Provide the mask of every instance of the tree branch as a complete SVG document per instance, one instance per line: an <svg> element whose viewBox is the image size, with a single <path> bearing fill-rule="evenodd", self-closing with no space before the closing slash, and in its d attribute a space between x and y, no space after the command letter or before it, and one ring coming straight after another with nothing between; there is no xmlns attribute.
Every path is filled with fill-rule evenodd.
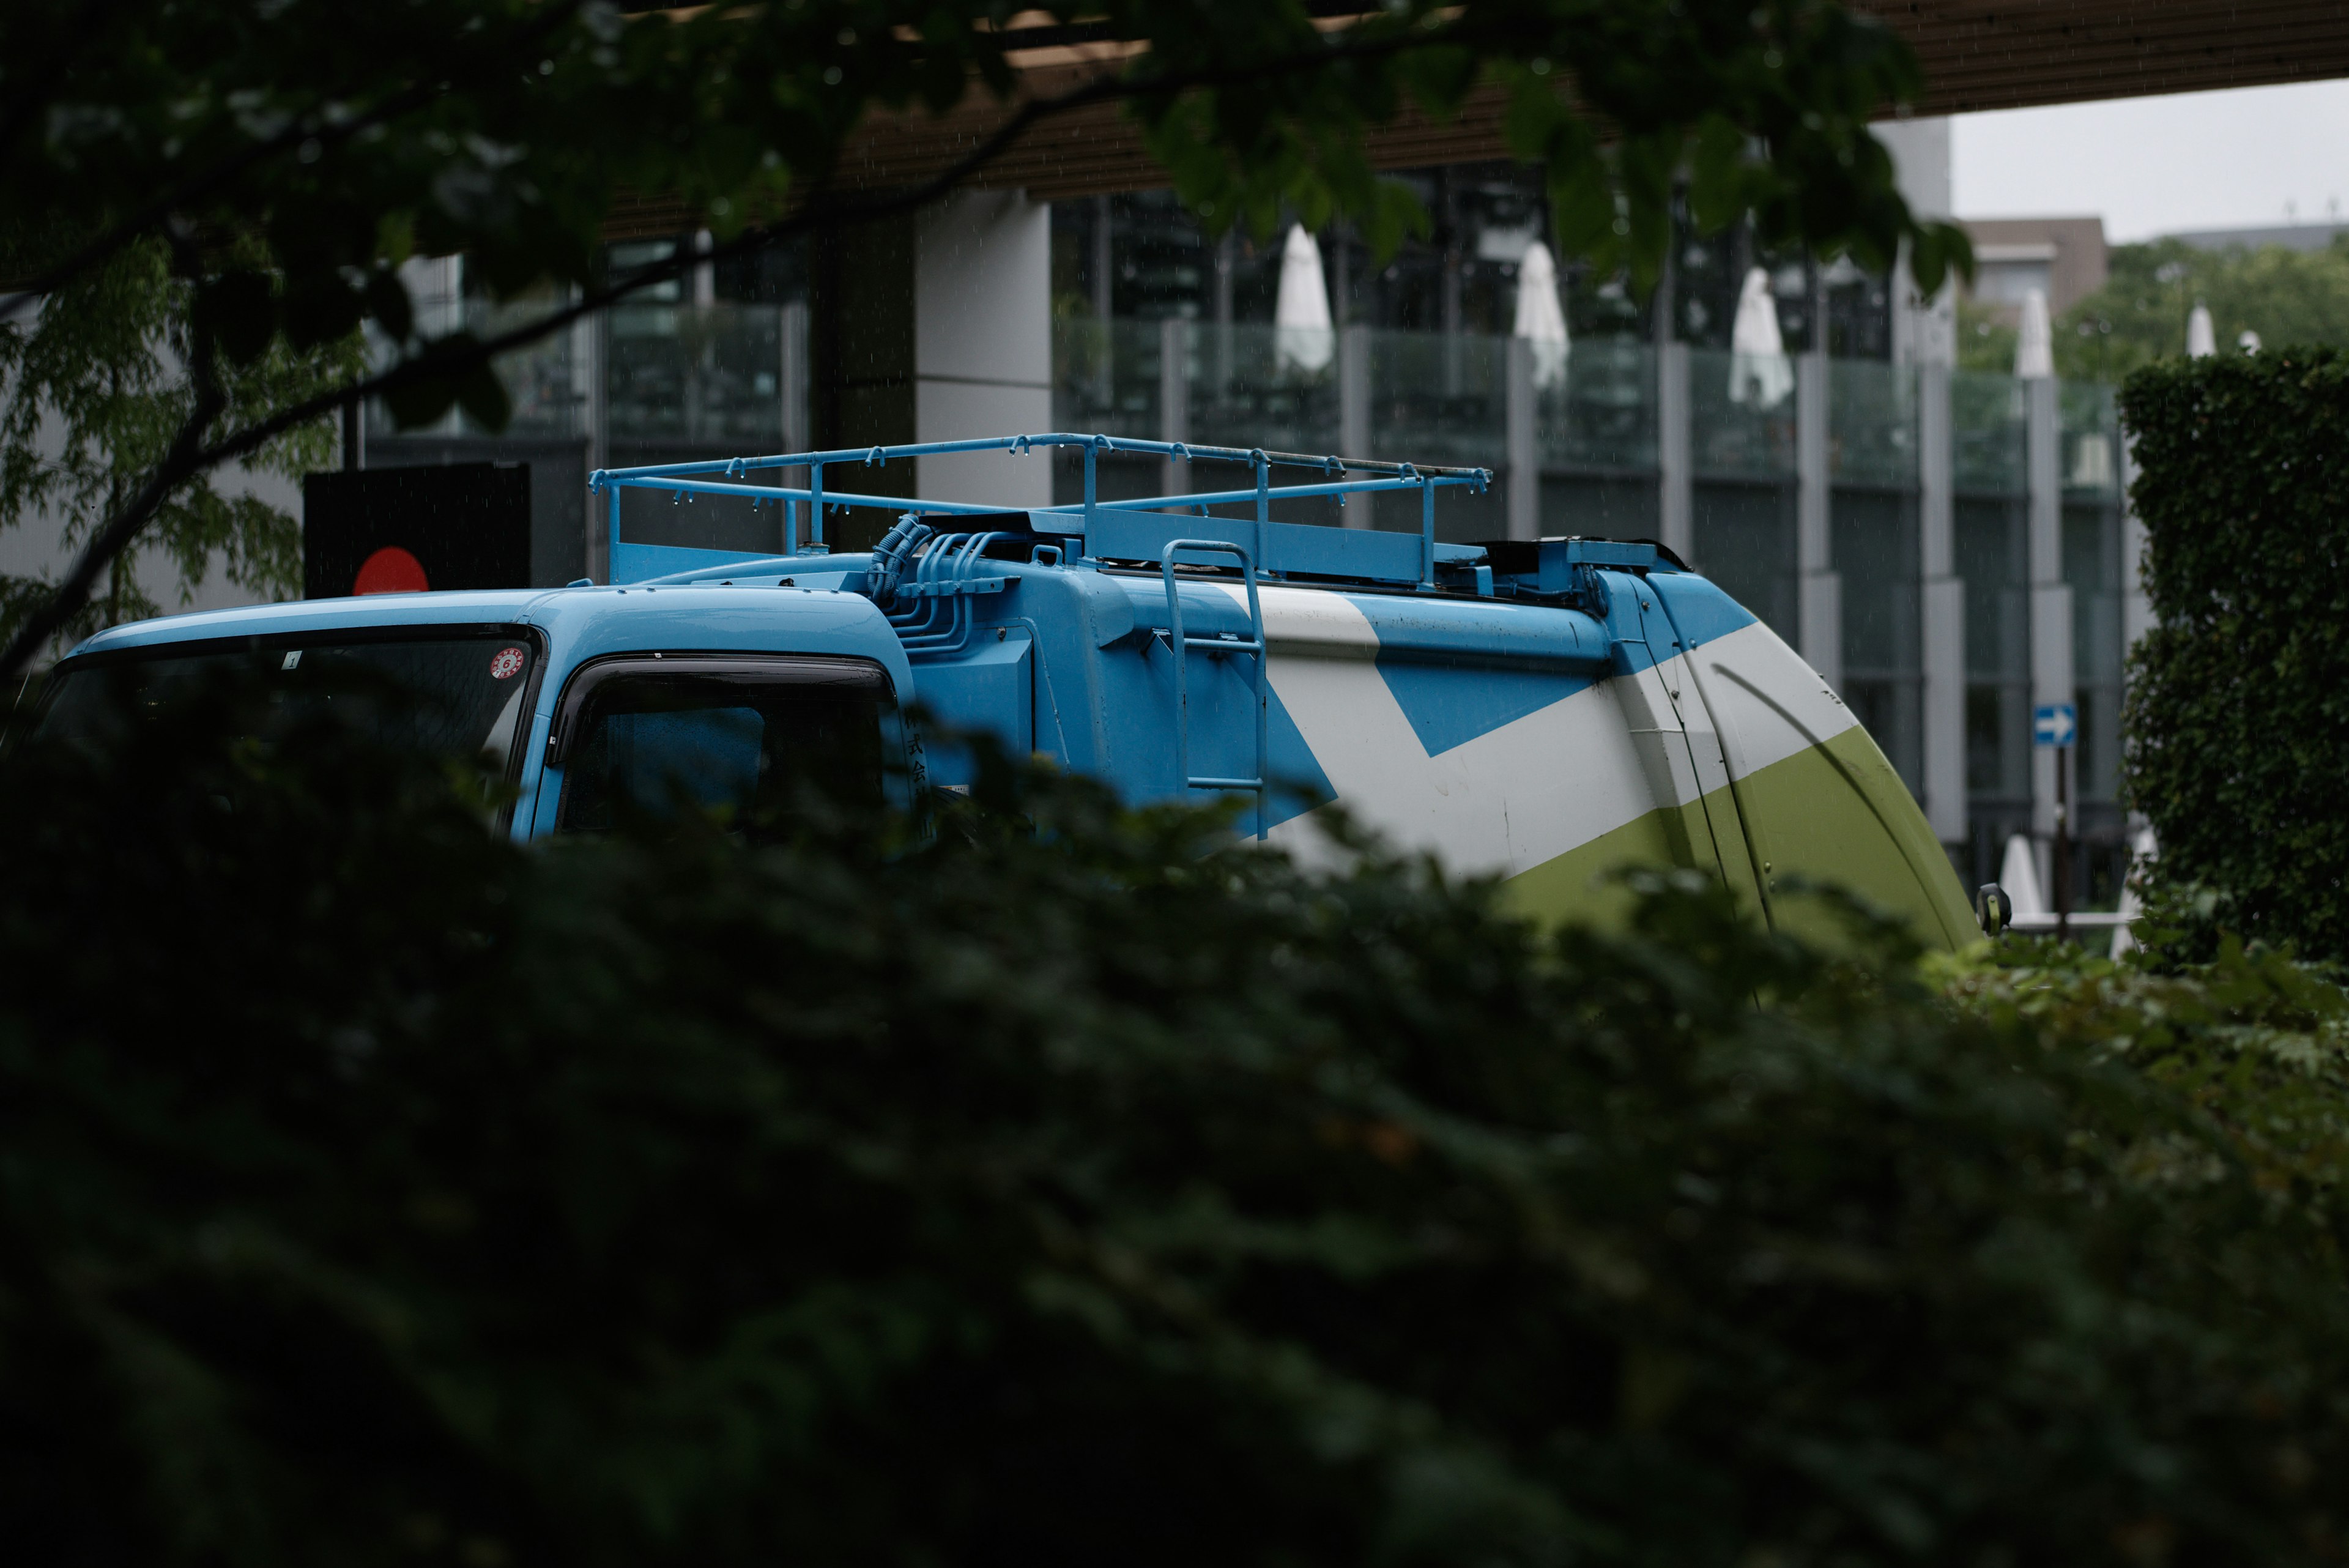
<svg viewBox="0 0 2349 1568"><path fill-rule="evenodd" d="M516 47L533 43L576 12L584 0L561 0L468 70L413 84L365 113L344 120L323 124L315 117L301 118L277 135L252 144L232 157L157 197L11 296L0 296L0 324L5 324L39 298L108 259L171 214L208 199L226 184L260 163L316 139L323 144L345 142L363 131L395 120L438 99L449 87L500 64Z"/></svg>
<svg viewBox="0 0 2349 1568"><path fill-rule="evenodd" d="M1354 47L1333 46L1234 71L1201 72L1137 81L1126 76L1105 77L1062 93L1029 101L970 152L920 185L854 202L814 204L779 223L750 229L712 248L674 255L523 325L438 356L428 351L332 392L308 399L202 447L195 444L222 405L214 383L207 408L204 389L166 457L127 505L91 539L46 606L33 614L0 656L0 686L16 678L83 606L98 574L129 545L174 489L197 472L250 453L288 431L329 414L355 400L377 397L421 381L460 374L554 333L646 288L678 276L688 267L756 252L826 224L868 223L917 210L948 193L1000 156L1038 121L1089 105L1130 98L1242 85L1301 69L1320 68L1336 59L1391 54L1452 42L1445 30ZM201 342L196 348L209 373L211 347Z"/></svg>

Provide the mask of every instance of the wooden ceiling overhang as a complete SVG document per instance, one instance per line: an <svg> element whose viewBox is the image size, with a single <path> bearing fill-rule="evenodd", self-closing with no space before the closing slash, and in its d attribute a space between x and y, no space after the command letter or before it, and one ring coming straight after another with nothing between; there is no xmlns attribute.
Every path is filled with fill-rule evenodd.
<svg viewBox="0 0 2349 1568"><path fill-rule="evenodd" d="M1956 113L2349 77L2349 0L1856 0L1903 35L1920 56L1927 86L1919 114ZM1168 179L1122 107L1103 101L1045 117L969 180L975 186L1024 189L1040 201L1164 187ZM977 92L947 113L878 111L848 140L834 182L845 189L905 189L938 177L1003 126L1016 107ZM1458 116L1440 122L1413 112L1369 134L1370 158L1381 169L1402 169L1506 158L1500 95L1489 88L1472 95ZM1017 56L1023 94L1048 98L1116 67L1123 51L1116 44L1052 42ZM654 200L616 215L615 234L675 233L682 214Z"/></svg>

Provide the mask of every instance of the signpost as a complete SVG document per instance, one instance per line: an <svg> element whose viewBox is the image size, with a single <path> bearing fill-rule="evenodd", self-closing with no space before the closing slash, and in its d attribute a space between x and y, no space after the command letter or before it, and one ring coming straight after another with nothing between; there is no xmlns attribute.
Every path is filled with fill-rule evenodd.
<svg viewBox="0 0 2349 1568"><path fill-rule="evenodd" d="M2071 754L2077 738L2077 711L2073 702L2037 705L2033 718L2033 745L2055 750L2056 790L2053 849L2053 891L2059 939L2069 940L2072 898L2071 861L2068 825L2068 778Z"/></svg>

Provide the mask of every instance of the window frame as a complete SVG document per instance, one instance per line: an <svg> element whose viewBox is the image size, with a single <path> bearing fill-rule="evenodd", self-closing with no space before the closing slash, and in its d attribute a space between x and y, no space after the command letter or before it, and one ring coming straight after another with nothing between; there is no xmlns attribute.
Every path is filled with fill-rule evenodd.
<svg viewBox="0 0 2349 1568"><path fill-rule="evenodd" d="M572 786L568 768L583 715L601 688L632 677L674 677L679 674L759 686L845 686L877 691L880 698L885 790L887 772L909 765L911 749L895 682L885 666L874 659L853 655L663 649L630 651L602 656L577 666L567 678L553 711L542 766L563 773L554 805L552 830L561 834Z"/></svg>

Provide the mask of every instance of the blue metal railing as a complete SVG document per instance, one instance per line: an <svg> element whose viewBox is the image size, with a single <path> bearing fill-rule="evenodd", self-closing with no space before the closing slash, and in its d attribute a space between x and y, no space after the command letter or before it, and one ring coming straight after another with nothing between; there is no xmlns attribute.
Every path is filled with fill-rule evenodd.
<svg viewBox="0 0 2349 1568"><path fill-rule="evenodd" d="M823 552L823 518L828 509L873 508L909 516L1000 514L1002 506L826 490L824 470L850 463L874 467L901 459L1000 451L1019 457L1040 448L1076 447L1083 453L1083 501L1033 509L1036 513L1081 514L1088 529L1102 507L1098 495L1098 459L1106 452L1154 455L1184 461L1246 464L1253 471L1253 487L1122 501L1117 511L1193 509L1202 515L1213 505L1254 503L1257 529L1250 559L1265 561L1263 528L1275 501L1416 490L1423 496L1421 583L1432 587L1434 582L1433 495L1440 487L1487 488L1493 476L1484 468L1419 467L1404 462L1060 432L701 461L596 471L589 489L607 495L608 541L616 561L621 545L621 493L629 488L670 493L678 499L696 494L731 495L783 506L785 557L802 556L801 508L805 506L809 535L804 551ZM807 469L805 487L749 483L756 471ZM1331 477L1314 483L1274 487L1270 479L1274 468L1306 468Z"/></svg>

